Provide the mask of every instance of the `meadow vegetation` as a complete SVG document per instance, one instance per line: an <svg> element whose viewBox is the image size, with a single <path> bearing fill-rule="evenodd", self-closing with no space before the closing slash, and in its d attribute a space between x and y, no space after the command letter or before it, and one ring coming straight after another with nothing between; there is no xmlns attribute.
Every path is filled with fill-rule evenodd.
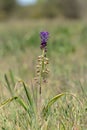
<svg viewBox="0 0 87 130"><path fill-rule="evenodd" d="M27 21L19 22L21 21L12 22L12 21L5 23L0 23L0 130L86 130L87 128L87 69L87 24L80 21L71 21L73 22L66 21L65 23L60 21L58 19L54 20L45 20ZM47 48L47 56L49 59L49 64L48 66L50 71L47 79L47 83L42 85L42 108L39 108L40 104L36 101L36 86L34 79L36 72L37 56L41 55L40 42L40 38L39 33L45 30L49 32L49 38ZM41 109L42 109L42 113L39 113L39 119L36 109ZM44 106L45 103L45 108Z"/></svg>

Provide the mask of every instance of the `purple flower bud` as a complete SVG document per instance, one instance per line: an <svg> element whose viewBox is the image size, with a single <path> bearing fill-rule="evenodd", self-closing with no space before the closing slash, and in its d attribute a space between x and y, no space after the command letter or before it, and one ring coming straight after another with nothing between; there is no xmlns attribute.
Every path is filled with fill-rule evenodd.
<svg viewBox="0 0 87 130"><path fill-rule="evenodd" d="M49 33L44 31L45 32L40 32L41 42L41 46L40 47L41 49L45 49L46 50L47 43L49 35Z"/></svg>

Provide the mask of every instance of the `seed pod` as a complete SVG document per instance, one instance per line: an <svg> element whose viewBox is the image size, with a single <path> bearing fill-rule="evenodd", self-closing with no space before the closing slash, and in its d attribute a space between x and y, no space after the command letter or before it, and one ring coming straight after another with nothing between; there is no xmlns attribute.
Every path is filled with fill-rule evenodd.
<svg viewBox="0 0 87 130"><path fill-rule="evenodd" d="M40 60L42 59L38 59L38 62L42 61Z"/></svg>
<svg viewBox="0 0 87 130"><path fill-rule="evenodd" d="M47 74L49 74L49 72L47 71L44 72Z"/></svg>
<svg viewBox="0 0 87 130"><path fill-rule="evenodd" d="M39 74L41 73L37 73L37 76L41 75Z"/></svg>
<svg viewBox="0 0 87 130"><path fill-rule="evenodd" d="M47 80L45 79L42 80L44 81L42 82L47 83Z"/></svg>
<svg viewBox="0 0 87 130"><path fill-rule="evenodd" d="M45 60L44 64L46 65L47 63Z"/></svg>
<svg viewBox="0 0 87 130"><path fill-rule="evenodd" d="M34 80L37 81L37 77L35 77Z"/></svg>
<svg viewBox="0 0 87 130"><path fill-rule="evenodd" d="M43 57L39 56L38 55L38 59L41 59Z"/></svg>
<svg viewBox="0 0 87 130"><path fill-rule="evenodd" d="M44 59L47 61L49 61L49 59L47 58Z"/></svg>
<svg viewBox="0 0 87 130"><path fill-rule="evenodd" d="M35 71L38 73L41 71L39 70Z"/></svg>
<svg viewBox="0 0 87 130"><path fill-rule="evenodd" d="M47 67L46 70L47 72L51 72L50 71Z"/></svg>
<svg viewBox="0 0 87 130"><path fill-rule="evenodd" d="M41 67L38 65L36 65L37 70L39 68Z"/></svg>
<svg viewBox="0 0 87 130"><path fill-rule="evenodd" d="M42 65L42 62L40 62L39 65Z"/></svg>
<svg viewBox="0 0 87 130"><path fill-rule="evenodd" d="M47 61L45 61L45 64L49 64L49 62Z"/></svg>

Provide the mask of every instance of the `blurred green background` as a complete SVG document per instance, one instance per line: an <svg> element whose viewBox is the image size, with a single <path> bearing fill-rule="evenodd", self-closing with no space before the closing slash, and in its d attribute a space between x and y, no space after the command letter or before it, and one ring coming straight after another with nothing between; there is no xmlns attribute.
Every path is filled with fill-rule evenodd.
<svg viewBox="0 0 87 130"><path fill-rule="evenodd" d="M82 18L86 18L87 16L87 1L85 0L72 0L74 1L70 0L36 0L34 3L33 0L31 0L31 4L23 4L22 0L0 0L0 22L1 20L14 19L27 19L34 18L32 19L48 18L62 18L60 17L64 18L75 19ZM19 2L20 1L22 2Z"/></svg>

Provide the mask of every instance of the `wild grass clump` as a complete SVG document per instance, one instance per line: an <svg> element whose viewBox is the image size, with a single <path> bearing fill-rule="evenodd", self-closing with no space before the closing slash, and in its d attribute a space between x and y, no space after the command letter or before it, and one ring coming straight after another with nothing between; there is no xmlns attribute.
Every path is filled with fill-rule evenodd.
<svg viewBox="0 0 87 130"><path fill-rule="evenodd" d="M6 73L4 76L6 84L5 83L6 89L5 87L5 92L2 93L2 98L4 94L5 95L6 95L1 104L0 105L0 109L1 113L0 117L1 121L1 130L52 130L82 130L86 129L87 125L86 126L87 117L85 116L87 113L87 106L86 108L87 102L86 97L87 95L84 90L83 86L80 81L79 83L79 87L80 85L81 90L76 90L80 92L76 93L78 94L70 92L67 88L68 91L58 91L56 88L56 95L53 94L49 92L51 88L49 87L48 89L48 81L49 83L48 77L50 77L51 73L49 70L49 60L47 56L49 49L48 45L49 46L48 42L49 38L50 37L48 32L41 32L40 34L41 42L40 44L41 54L37 59L37 63L35 71L35 76L31 83L29 85L26 83L21 79L16 79L14 75L12 70L9 71L9 77ZM56 63L54 58L53 60L54 62L53 66L56 66L58 70L58 66L54 63ZM50 87L54 88L55 86L51 84L52 86ZM53 84L54 83L53 79L51 79ZM74 82L76 87L77 83L75 82ZM68 66L65 66L66 70ZM53 44L52 48L55 46ZM61 69L62 72L64 68ZM72 80L71 78L70 83ZM9 97L8 98L8 99L5 98Z"/></svg>

